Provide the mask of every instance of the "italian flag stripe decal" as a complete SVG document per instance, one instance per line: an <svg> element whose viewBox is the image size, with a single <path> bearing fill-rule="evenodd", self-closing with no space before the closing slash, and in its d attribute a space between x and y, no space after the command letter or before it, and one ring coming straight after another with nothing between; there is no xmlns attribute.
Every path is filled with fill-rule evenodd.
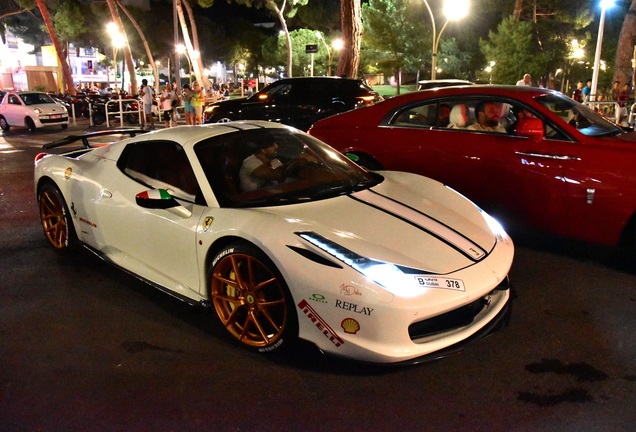
<svg viewBox="0 0 636 432"><path fill-rule="evenodd" d="M152 190L140 193L138 197L142 199L169 199L171 198L170 194L166 191L162 189L158 189L156 190Z"/></svg>

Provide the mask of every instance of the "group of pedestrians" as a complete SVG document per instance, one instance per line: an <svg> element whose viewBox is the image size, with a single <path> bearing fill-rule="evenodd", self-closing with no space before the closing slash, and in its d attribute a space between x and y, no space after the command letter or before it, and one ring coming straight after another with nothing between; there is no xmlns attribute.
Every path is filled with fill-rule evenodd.
<svg viewBox="0 0 636 432"><path fill-rule="evenodd" d="M159 102L165 127L167 128L175 126L180 115L177 109L180 104L181 98L183 99L184 113L186 124L191 125L197 125L202 124L202 118L203 108L206 98L206 92L199 83L196 81L192 83L192 87L188 84L184 85L180 96L175 84L166 84L163 89L159 97ZM153 110L157 98L156 91L153 87L149 85L147 79L143 79L140 94L143 105L144 115L144 129L152 130L155 129Z"/></svg>

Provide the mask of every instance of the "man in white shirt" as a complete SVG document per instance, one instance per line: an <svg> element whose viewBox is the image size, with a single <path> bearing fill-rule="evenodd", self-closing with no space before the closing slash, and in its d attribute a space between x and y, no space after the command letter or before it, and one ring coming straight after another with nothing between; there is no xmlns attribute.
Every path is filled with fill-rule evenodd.
<svg viewBox="0 0 636 432"><path fill-rule="evenodd" d="M275 157L278 146L274 143L261 143L261 146L251 155L246 158L243 162L239 174L241 189L246 192L269 186L275 184L284 179L286 172L285 166Z"/></svg>
<svg viewBox="0 0 636 432"><path fill-rule="evenodd" d="M154 90L148 83L147 79L142 79L142 86L140 92L142 98L144 114L144 128L148 128L148 122L150 122L150 129L155 129L154 120L152 113L152 103L154 99Z"/></svg>
<svg viewBox="0 0 636 432"><path fill-rule="evenodd" d="M531 86L532 84L531 79L531 75L529 74L525 74L522 80L520 80L515 84L518 86Z"/></svg>
<svg viewBox="0 0 636 432"><path fill-rule="evenodd" d="M475 109L477 120L477 122L469 126L467 129L471 130L493 132L502 133L506 133L506 129L500 124L499 120L501 115L502 107L500 103L486 101L478 103Z"/></svg>

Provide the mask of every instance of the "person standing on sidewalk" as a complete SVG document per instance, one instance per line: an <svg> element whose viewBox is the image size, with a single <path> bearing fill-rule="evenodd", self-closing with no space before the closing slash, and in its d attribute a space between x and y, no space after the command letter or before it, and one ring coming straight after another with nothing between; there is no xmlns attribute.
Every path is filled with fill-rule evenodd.
<svg viewBox="0 0 636 432"><path fill-rule="evenodd" d="M169 128L176 125L175 115L174 113L178 100L175 92L169 84L165 86L160 98L161 106L163 113L163 119L165 123L165 127Z"/></svg>
<svg viewBox="0 0 636 432"><path fill-rule="evenodd" d="M191 85L193 86L191 104L193 109L194 115L193 124L198 125L202 125L202 120L203 104L205 101L205 93L198 82L196 81Z"/></svg>
<svg viewBox="0 0 636 432"><path fill-rule="evenodd" d="M147 79L142 79L142 86L140 90L140 94L143 103L144 119L143 129L155 129L154 120L152 113L152 106L154 99L154 90L148 83ZM150 122L150 127L148 127L148 122Z"/></svg>

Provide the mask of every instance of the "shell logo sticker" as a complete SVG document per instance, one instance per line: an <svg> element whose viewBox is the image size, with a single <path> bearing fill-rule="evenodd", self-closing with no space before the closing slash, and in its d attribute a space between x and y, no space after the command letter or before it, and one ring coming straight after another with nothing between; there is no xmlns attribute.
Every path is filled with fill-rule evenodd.
<svg viewBox="0 0 636 432"><path fill-rule="evenodd" d="M70 167L68 167L65 171L64 175L65 179L69 179L71 177L72 173L72 168Z"/></svg>
<svg viewBox="0 0 636 432"><path fill-rule="evenodd" d="M206 217L203 222L203 229L206 233L208 231L214 219L213 217Z"/></svg>
<svg viewBox="0 0 636 432"><path fill-rule="evenodd" d="M347 318L342 321L341 326L345 332L346 333L351 334L355 334L360 330L360 326L359 324L355 319L351 318Z"/></svg>

